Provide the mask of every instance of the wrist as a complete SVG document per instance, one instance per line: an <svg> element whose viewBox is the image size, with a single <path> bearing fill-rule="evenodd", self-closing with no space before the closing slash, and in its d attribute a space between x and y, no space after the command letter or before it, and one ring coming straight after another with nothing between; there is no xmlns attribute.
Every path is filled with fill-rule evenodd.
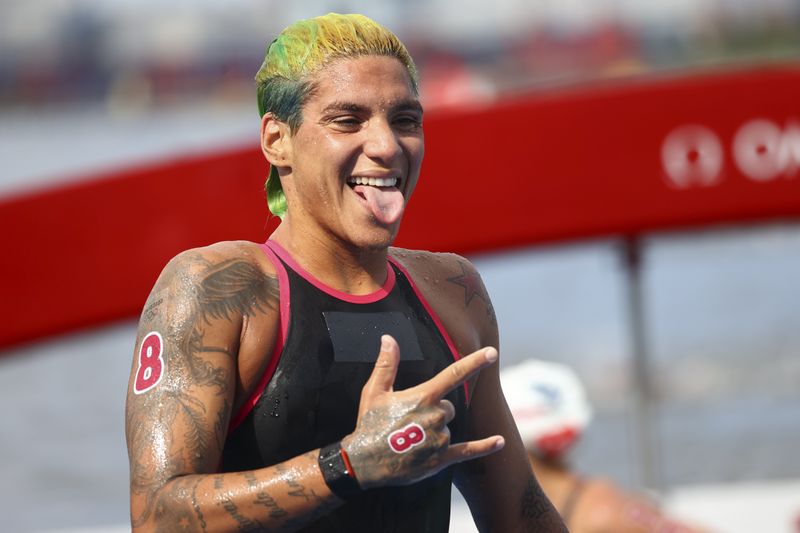
<svg viewBox="0 0 800 533"><path fill-rule="evenodd" d="M336 496L345 501L350 500L362 492L362 489L359 483L348 456L342 445L341 440L320 449L318 460L319 467L326 484L329 488Z"/></svg>

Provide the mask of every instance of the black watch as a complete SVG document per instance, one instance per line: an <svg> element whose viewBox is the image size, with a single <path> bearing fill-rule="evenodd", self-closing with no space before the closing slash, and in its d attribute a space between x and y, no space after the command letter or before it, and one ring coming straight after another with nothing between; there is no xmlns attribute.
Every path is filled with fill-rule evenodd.
<svg viewBox="0 0 800 533"><path fill-rule="evenodd" d="M340 441L324 447L320 449L318 461L321 472L327 485L334 494L341 499L346 501L351 499L362 492L351 466L343 449Z"/></svg>

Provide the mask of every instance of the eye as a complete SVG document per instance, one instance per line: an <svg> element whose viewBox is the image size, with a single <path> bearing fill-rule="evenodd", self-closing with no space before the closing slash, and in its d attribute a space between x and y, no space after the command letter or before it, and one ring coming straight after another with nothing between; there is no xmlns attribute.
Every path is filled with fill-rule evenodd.
<svg viewBox="0 0 800 533"><path fill-rule="evenodd" d="M336 129L344 131L354 130L359 128L362 122L360 118L350 115L335 117L329 121L329 124L333 126Z"/></svg>
<svg viewBox="0 0 800 533"><path fill-rule="evenodd" d="M421 128L422 124L422 117L417 115L400 115L394 119L395 125L400 128L406 130L415 130Z"/></svg>

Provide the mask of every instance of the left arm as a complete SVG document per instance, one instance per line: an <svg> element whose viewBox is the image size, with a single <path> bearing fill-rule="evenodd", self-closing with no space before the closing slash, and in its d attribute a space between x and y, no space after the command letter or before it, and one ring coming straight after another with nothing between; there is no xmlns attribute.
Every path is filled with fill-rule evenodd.
<svg viewBox="0 0 800 533"><path fill-rule="evenodd" d="M454 471L456 485L469 504L474 519L480 531L534 532L567 532L566 528L556 510L544 494L530 467L526 453L499 385L498 364L482 370L474 390L469 411L470 439L483 435L502 434L506 444L502 450L490 456L457 465Z"/></svg>
<svg viewBox="0 0 800 533"><path fill-rule="evenodd" d="M495 364L482 370L475 383L468 413L469 439L490 435L502 435L507 443L501 451L485 457L457 465L454 471L455 483L469 505L479 531L528 532L567 532L566 528L556 510L542 491L533 473L515 424L502 392L499 377L499 365ZM493 306L478 273L470 263L462 258L458 258L457 275L447 277L448 282L462 288L464 311L480 346L499 346L499 334Z"/></svg>

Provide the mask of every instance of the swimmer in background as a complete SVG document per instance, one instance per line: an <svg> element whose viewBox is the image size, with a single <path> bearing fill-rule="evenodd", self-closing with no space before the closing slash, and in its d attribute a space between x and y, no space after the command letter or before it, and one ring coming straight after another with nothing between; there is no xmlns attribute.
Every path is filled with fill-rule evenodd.
<svg viewBox="0 0 800 533"><path fill-rule="evenodd" d="M569 468L567 456L591 420L592 410L580 381L573 371L565 365L537 360L531 360L501 370L501 384L535 474L543 490L557 509L571 533L699 533L707 531L686 525L666 516L655 504L643 496L626 492L608 480L583 476Z"/></svg>

